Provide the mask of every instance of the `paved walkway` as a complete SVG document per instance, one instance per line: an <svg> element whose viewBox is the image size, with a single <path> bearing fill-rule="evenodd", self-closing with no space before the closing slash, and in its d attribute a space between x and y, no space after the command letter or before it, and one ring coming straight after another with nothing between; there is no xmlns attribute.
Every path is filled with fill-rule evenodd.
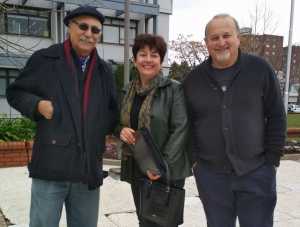
<svg viewBox="0 0 300 227"><path fill-rule="evenodd" d="M0 227L7 227L7 225L3 214L0 208Z"/></svg>
<svg viewBox="0 0 300 227"><path fill-rule="evenodd" d="M4 168L0 169L0 207L7 218L14 224L13 227L28 227L28 220L30 197L30 181L26 167L19 167L17 168ZM101 207L100 212L99 227L138 227L138 225L129 185L119 181L117 176L112 174L105 180L104 185L101 189ZM282 161L281 167L278 170L278 201L275 213L275 223L274 227L300 227L300 162L290 161ZM193 177L187 178L186 189L185 216L185 222L181 227L206 227L206 222L204 213L199 199L197 196L197 191ZM63 215L60 227L66 227L65 215ZM106 165L105 168L108 169L114 166ZM0 221L0 227L2 226Z"/></svg>

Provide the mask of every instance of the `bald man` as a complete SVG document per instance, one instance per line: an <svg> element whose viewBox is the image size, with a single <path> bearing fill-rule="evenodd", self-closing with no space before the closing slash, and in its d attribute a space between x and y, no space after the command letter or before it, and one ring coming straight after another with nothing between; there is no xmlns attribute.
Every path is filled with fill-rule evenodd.
<svg viewBox="0 0 300 227"><path fill-rule="evenodd" d="M237 22L231 15L221 14L213 17L208 23L205 30L205 41L209 54L209 58L191 72L184 82L184 88L191 125L191 146L194 161L193 170L200 198L203 204L206 214L208 227L235 227L237 216L241 227L272 227L274 210L276 203L276 168L279 164L282 148L285 142L286 118L279 86L274 72L270 65L261 58L243 53L239 50L240 40L239 27Z"/></svg>

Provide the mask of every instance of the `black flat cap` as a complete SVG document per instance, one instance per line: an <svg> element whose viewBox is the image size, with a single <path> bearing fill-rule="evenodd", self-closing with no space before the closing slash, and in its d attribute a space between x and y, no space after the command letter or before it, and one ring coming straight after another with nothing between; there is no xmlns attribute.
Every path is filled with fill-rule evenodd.
<svg viewBox="0 0 300 227"><path fill-rule="evenodd" d="M105 19L103 15L95 8L97 7L87 6L80 6L69 13L65 16L64 20L63 20L65 25L68 26L69 22L74 18L80 16L90 16L95 18L99 20L103 26L103 24Z"/></svg>

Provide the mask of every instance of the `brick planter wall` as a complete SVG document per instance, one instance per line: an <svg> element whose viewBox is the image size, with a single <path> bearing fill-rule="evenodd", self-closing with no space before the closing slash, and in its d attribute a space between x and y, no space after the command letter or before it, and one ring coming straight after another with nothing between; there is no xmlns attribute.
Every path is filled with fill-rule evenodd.
<svg viewBox="0 0 300 227"><path fill-rule="evenodd" d="M288 127L287 132L288 137L300 137L300 128L289 128Z"/></svg>
<svg viewBox="0 0 300 227"><path fill-rule="evenodd" d="M30 161L31 156L33 141L22 142L16 141L18 142L0 142L0 168L3 167L7 167L26 166L28 162L28 159L26 149L28 152ZM117 151L118 150L117 145L117 140L115 137L109 136L106 139L106 150L103 155L103 158L114 159L120 159L120 158ZM289 137L300 137L300 128L288 128L287 133Z"/></svg>
<svg viewBox="0 0 300 227"><path fill-rule="evenodd" d="M110 159L119 159L118 155L117 146L117 139L115 137L111 136L107 136L106 139L106 149L104 153L103 154L103 158Z"/></svg>
<svg viewBox="0 0 300 227"><path fill-rule="evenodd" d="M28 159L26 149L28 149L29 148L31 143L29 142L0 142L0 168L5 167L26 166L28 161ZM30 157L31 151L31 150L30 150L29 155Z"/></svg>
<svg viewBox="0 0 300 227"><path fill-rule="evenodd" d="M25 142L0 142L0 168L3 167L7 167L26 166L28 162L28 159L26 150L28 151L29 157L29 161L31 157L33 141L27 141ZM113 159L117 159L116 140L115 138L111 137L107 137L106 140L106 150L103 155L104 158Z"/></svg>

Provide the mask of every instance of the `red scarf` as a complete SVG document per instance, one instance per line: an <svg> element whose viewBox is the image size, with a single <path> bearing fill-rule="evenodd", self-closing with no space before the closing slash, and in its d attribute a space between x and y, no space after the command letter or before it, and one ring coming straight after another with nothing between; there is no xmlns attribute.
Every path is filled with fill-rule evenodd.
<svg viewBox="0 0 300 227"><path fill-rule="evenodd" d="M83 92L83 99L82 112L84 117L85 117L88 107L90 96L90 85L93 74L94 69L96 64L96 49L94 49L91 54L90 64L89 65L87 70L87 74L85 78ZM64 47L64 51L67 62L71 70L73 75L75 76L75 72L76 68L73 62L72 56L71 53L71 43L69 39L68 39L63 43Z"/></svg>

